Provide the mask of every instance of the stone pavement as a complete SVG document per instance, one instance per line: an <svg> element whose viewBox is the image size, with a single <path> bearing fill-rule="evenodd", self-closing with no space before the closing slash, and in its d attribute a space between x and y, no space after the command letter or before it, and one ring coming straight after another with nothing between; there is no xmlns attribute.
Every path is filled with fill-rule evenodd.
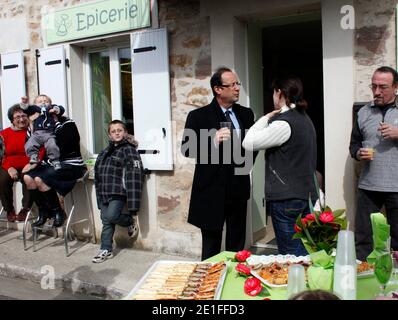
<svg viewBox="0 0 398 320"><path fill-rule="evenodd" d="M21 231L0 229L0 275L12 278L20 278L39 283L45 288L62 289L75 293L107 299L120 299L126 296L153 263L159 260L199 260L194 258L171 255L154 252L130 249L115 249L114 258L95 265L91 260L99 250L99 244L85 243L77 241L71 241L71 255L66 258L63 237L55 238L40 234L37 244L37 251L33 253L31 234L28 234L27 251L24 250Z"/></svg>

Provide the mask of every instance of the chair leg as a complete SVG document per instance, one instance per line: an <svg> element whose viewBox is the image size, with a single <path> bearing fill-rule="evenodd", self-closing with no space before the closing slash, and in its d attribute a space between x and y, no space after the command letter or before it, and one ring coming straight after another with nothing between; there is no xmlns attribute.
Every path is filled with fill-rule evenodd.
<svg viewBox="0 0 398 320"><path fill-rule="evenodd" d="M63 227L64 238L65 250L66 257L70 256L69 255L68 237L68 234L67 227Z"/></svg>
<svg viewBox="0 0 398 320"><path fill-rule="evenodd" d="M37 228L35 227L32 228L33 234L33 252L36 252L36 248L37 232Z"/></svg>
<svg viewBox="0 0 398 320"><path fill-rule="evenodd" d="M69 254L69 243L68 245L69 238L69 234L70 218L73 212L74 207L73 205L71 212L67 220L66 226L63 227L64 237L65 249L66 255L68 258Z"/></svg>
<svg viewBox="0 0 398 320"><path fill-rule="evenodd" d="M28 224L32 211L33 210L29 210L29 211L25 219L23 227L23 242L25 252L27 250L26 239L27 228Z"/></svg>
<svg viewBox="0 0 398 320"><path fill-rule="evenodd" d="M3 206L0 210L0 217L1 219L1 215L2 215L4 211L4 207ZM7 229L5 230L8 230L9 223L7 221Z"/></svg>
<svg viewBox="0 0 398 320"><path fill-rule="evenodd" d="M63 227L64 235L64 240L66 256L68 257L69 255L69 245L68 243L69 239L69 235L71 223L71 221L73 217L75 209L75 206L73 194L73 189L70 194L72 206L70 211L66 222L66 226Z"/></svg>
<svg viewBox="0 0 398 320"><path fill-rule="evenodd" d="M92 205L90 200L89 195L87 184L85 180L83 182L86 195L87 202L89 211L89 220L91 237L92 243L96 244L97 242L95 230L95 227L94 218Z"/></svg>

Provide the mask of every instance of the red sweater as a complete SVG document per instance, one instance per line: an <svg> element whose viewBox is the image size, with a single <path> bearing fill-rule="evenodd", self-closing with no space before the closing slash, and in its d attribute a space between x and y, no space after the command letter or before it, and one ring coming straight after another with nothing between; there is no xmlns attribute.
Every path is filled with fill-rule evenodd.
<svg viewBox="0 0 398 320"><path fill-rule="evenodd" d="M2 168L7 171L11 167L21 171L25 165L29 162L29 158L27 156L24 149L26 138L27 130L21 130L15 131L10 127L0 131L0 134L4 140L5 149L4 156L2 164Z"/></svg>

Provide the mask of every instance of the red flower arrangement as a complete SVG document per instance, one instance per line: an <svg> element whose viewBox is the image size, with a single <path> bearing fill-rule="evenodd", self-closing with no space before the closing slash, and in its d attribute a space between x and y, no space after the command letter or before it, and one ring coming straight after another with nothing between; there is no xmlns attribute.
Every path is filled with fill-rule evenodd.
<svg viewBox="0 0 398 320"><path fill-rule="evenodd" d="M300 215L297 219L294 228L296 233L293 237L294 239L298 238L301 239L305 247L310 254L321 250L325 250L327 254L331 254L333 250L337 245L337 236L339 231L346 229L347 223L345 215L345 210L341 209L333 211L328 207L321 207L321 211L315 211L312 206L311 201L310 204L311 212L303 217Z"/></svg>
<svg viewBox="0 0 398 320"><path fill-rule="evenodd" d="M318 198L320 202L320 211L314 210L310 194L309 203L310 212L303 217L299 215L294 226L295 234L292 239L301 239L306 249L310 254L318 251L325 250L328 255L332 254L333 249L337 248L337 242L338 232L347 228L347 221L345 215L345 209L341 209L333 211L331 208L325 205L320 196L320 189L316 175L314 173L314 181L316 188Z"/></svg>

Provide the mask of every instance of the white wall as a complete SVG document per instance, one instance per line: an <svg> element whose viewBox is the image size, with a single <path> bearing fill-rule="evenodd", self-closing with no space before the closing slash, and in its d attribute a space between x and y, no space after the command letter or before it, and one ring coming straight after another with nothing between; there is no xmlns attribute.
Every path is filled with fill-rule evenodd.
<svg viewBox="0 0 398 320"><path fill-rule="evenodd" d="M325 179L326 201L333 209L346 208L351 225L353 221L353 211L355 204L354 172L353 161L349 155L349 144L352 125L352 107L354 100L354 30L345 30L341 28L340 21L343 16L340 12L342 6L352 4L353 1L341 0L330 1L322 0L322 7L323 50L324 96L325 142Z"/></svg>
<svg viewBox="0 0 398 320"><path fill-rule="evenodd" d="M0 32L0 52L4 53L12 51L23 50L29 49L29 34L26 30L27 24L27 20L25 16L21 17L5 18L0 18L0 30L10 30L10 26L12 26L12 37L9 32Z"/></svg>

